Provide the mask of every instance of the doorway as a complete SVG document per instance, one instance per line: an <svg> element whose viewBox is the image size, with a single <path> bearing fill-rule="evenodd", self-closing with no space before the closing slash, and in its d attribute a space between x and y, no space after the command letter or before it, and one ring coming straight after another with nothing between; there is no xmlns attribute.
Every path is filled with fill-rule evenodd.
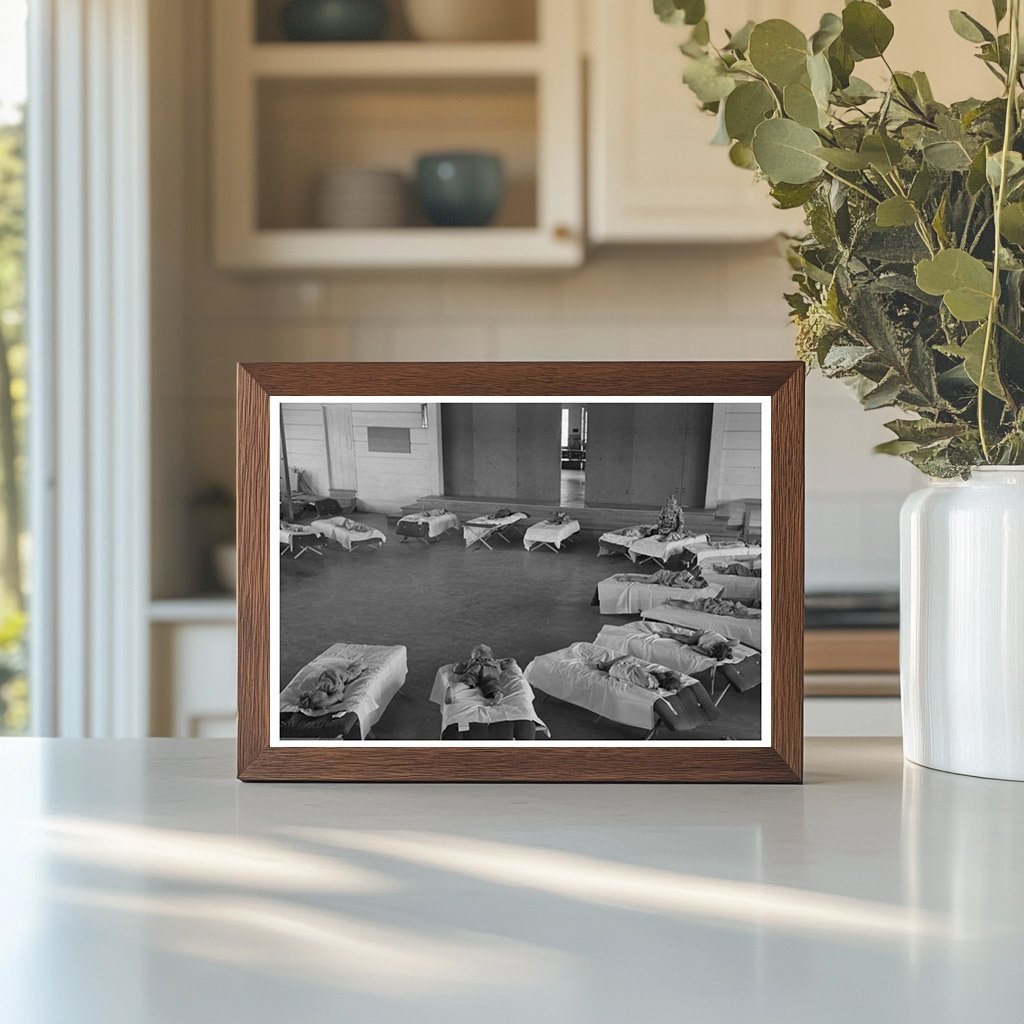
<svg viewBox="0 0 1024 1024"><path fill-rule="evenodd" d="M581 404L562 407L560 456L561 462L561 487L560 502L563 507L581 507L585 506L586 476L587 429L587 408Z"/></svg>

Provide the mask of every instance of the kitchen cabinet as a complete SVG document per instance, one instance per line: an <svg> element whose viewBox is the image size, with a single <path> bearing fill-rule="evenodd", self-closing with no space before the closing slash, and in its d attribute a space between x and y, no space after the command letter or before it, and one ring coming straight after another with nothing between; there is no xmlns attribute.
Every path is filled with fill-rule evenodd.
<svg viewBox="0 0 1024 1024"><path fill-rule="evenodd" d="M690 243L758 240L803 228L800 211L776 211L768 196L766 185L730 163L726 148L711 145L716 120L702 113L680 78L684 64L678 48L690 29L660 23L645 0L587 0L589 29L588 134L589 233L592 243ZM897 29L888 56L894 67L928 71L937 98L944 101L995 94L998 84L973 56L971 45L954 35L945 8L923 0L901 0L886 11ZM752 19L786 18L810 35L824 10L839 10L843 4L817 0L708 0L707 9L714 39ZM993 21L989 0L970 0L958 5L986 23ZM877 83L888 75L880 61L859 64L858 74Z"/></svg>
<svg viewBox="0 0 1024 1024"><path fill-rule="evenodd" d="M277 0L219 0L211 6L213 111L212 115L214 251L218 266L232 270L367 267L534 267L578 265L583 259L582 67L578 3L564 0L527 0L535 6L533 38L478 42L426 42L413 39L398 17L393 37L371 42L293 42L280 37ZM481 228L430 227L412 197L411 181L419 154L468 150L495 153L502 158L507 186L495 223ZM321 226L314 197L326 175L339 169L398 172L407 180L407 210L396 226L345 228Z"/></svg>

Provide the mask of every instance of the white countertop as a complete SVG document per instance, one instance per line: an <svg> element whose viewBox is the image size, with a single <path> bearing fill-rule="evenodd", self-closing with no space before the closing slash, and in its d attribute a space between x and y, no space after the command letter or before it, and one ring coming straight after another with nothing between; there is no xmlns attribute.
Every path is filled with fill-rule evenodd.
<svg viewBox="0 0 1024 1024"><path fill-rule="evenodd" d="M902 764L897 740L810 740L805 787L245 785L234 782L234 745L223 741L65 741L0 740L0 989L4 1020L14 1024L214 1022L547 1022L858 1022L1009 1022L1024 1017L1024 785L952 776Z"/></svg>

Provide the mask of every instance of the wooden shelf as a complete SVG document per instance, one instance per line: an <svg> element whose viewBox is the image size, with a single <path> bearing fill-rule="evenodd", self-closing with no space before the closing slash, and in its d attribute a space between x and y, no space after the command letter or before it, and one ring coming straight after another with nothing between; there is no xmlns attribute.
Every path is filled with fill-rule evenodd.
<svg viewBox="0 0 1024 1024"><path fill-rule="evenodd" d="M805 671L819 673L868 673L899 674L899 634L897 629L823 629L805 631Z"/></svg>
<svg viewBox="0 0 1024 1024"><path fill-rule="evenodd" d="M254 0L219 0L211 6L213 73L213 236L217 265L232 270L461 267L557 268L581 265L584 255L581 27L578 6L565 0L537 0L536 40L448 44L401 40L357 43L258 42ZM421 211L411 210L406 229L353 230L318 229L313 197L323 172L338 167L366 167L412 174L418 154L439 150L477 150L498 153L505 165L506 195L492 228L438 229L417 225Z"/></svg>
<svg viewBox="0 0 1024 1024"><path fill-rule="evenodd" d="M579 264L578 240L570 234L563 238L548 239L531 228L482 228L468 229L446 228L409 228L374 231L357 231L314 229L258 231L240 239L238 247L221 246L220 265L230 269L250 269L254 267L293 269L313 269L326 266L345 268L376 266L407 268L442 265L448 267L571 267Z"/></svg>
<svg viewBox="0 0 1024 1024"><path fill-rule="evenodd" d="M250 46L241 60L255 78L281 77L302 79L317 78L395 78L424 77L437 78L474 76L479 77L536 76L544 69L544 51L535 43L487 43L441 44L414 42L378 43L263 43Z"/></svg>

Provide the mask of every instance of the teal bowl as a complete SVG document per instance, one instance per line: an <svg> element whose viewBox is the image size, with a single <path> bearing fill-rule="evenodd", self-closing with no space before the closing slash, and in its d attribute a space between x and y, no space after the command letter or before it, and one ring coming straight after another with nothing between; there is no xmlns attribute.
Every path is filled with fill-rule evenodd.
<svg viewBox="0 0 1024 1024"><path fill-rule="evenodd" d="M499 210L505 191L503 163L498 155L479 152L448 152L427 154L418 158L416 172L416 190L425 215L432 225L447 227L481 227L490 223Z"/></svg>
<svg viewBox="0 0 1024 1024"><path fill-rule="evenodd" d="M281 13L282 30L288 40L318 42L353 41L368 41L381 39L386 32L388 20L387 0L290 0Z"/></svg>

